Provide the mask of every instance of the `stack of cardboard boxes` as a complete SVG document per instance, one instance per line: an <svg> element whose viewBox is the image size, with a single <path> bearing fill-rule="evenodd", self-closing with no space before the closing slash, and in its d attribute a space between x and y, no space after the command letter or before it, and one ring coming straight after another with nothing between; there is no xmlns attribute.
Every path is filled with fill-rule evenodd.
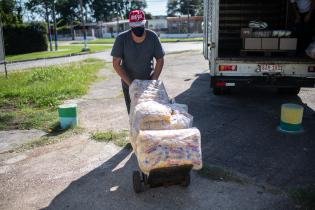
<svg viewBox="0 0 315 210"><path fill-rule="evenodd" d="M253 29L249 28L242 28L241 31L241 37L243 40L243 49L246 50L254 50L265 51L269 50L276 51L295 51L297 48L297 38L279 37L281 38L275 37L253 37Z"/></svg>

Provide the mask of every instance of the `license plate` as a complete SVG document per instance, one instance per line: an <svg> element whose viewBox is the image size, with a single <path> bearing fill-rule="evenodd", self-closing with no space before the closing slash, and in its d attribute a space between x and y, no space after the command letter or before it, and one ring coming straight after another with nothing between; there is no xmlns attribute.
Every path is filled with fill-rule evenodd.
<svg viewBox="0 0 315 210"><path fill-rule="evenodd" d="M265 64L261 64L257 66L260 67L257 69L261 72L282 72L283 70L281 65L273 65Z"/></svg>

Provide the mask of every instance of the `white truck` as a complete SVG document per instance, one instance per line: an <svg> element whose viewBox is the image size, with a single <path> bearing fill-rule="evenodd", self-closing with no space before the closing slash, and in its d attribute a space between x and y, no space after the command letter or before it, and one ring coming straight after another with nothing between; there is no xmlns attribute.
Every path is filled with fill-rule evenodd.
<svg viewBox="0 0 315 210"><path fill-rule="evenodd" d="M312 59L305 55L298 56L286 51L275 50L273 51L245 51L245 54L241 53L244 48L244 40L241 36L241 28L248 28L249 21L256 20L267 22L270 28L275 29L286 29L294 25L294 19L289 0L261 0L257 1L249 0L204 0L204 20L203 24L204 30L204 36L203 53L205 58L209 60L210 78L214 94L221 94L230 89L236 87L244 87L263 86L276 87L282 92L292 94L298 94L301 87L314 87L315 83L315 60Z"/></svg>

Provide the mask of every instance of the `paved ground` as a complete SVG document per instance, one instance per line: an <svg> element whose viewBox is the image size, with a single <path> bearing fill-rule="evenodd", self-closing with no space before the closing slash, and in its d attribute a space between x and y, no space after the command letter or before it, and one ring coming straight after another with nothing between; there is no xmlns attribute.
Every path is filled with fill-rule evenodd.
<svg viewBox="0 0 315 210"><path fill-rule="evenodd" d="M60 58L47 59L43 59L34 61L21 62L9 64L7 65L7 69L8 71L25 69L34 67L45 66L74 62L88 58L96 58L104 60L108 62L112 61L112 57L110 55L110 50L103 52L84 55L80 55L76 56ZM164 43L162 44L164 49L165 49L166 53L173 53L185 51L198 50L202 49L202 42L184 42L179 44L177 43ZM4 66L0 64L0 72L4 72Z"/></svg>
<svg viewBox="0 0 315 210"><path fill-rule="evenodd" d="M201 178L195 171L192 175L192 185L188 188L175 187L151 189L139 195L134 194L131 184L131 173L137 166L135 157L130 150L119 148L111 144L97 143L89 140L89 131L128 128L128 120L120 90L119 79L109 70L102 71L99 75L105 75L111 79L95 84L87 95L77 101L80 109L81 125L88 130L84 133L65 140L59 143L19 153L6 153L0 155L0 209L36 209L40 208L55 209L201 209L293 209L294 205L285 193L281 192L300 186L314 184L315 171L314 130L315 90L304 88L298 97L281 97L272 90L239 90L231 95L223 96L214 96L209 89L209 79L207 73L207 63L199 52L166 55L166 65L162 76L169 94L179 102L188 103L190 112L194 115L195 125L202 131L202 143L204 164L228 168L251 180L243 185L232 182L219 182ZM304 119L305 133L298 135L289 135L278 132L276 128L279 122L280 105L285 102L294 102L303 104L306 111Z"/></svg>

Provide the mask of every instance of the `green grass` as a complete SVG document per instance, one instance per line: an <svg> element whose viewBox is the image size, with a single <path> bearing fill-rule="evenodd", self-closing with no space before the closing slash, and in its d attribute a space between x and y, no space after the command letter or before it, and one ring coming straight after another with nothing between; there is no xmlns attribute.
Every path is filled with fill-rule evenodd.
<svg viewBox="0 0 315 210"><path fill-rule="evenodd" d="M13 61L17 61L33 59L37 59L53 57L64 56L75 54L83 54L87 52L82 52L82 50L83 46L75 45L69 45L65 46L59 46L59 50L57 51L46 51L23 54L15 55L10 55L6 56L6 61L12 62ZM92 46L88 46L90 49L90 53L102 51L112 48L110 46L98 45L90 45Z"/></svg>
<svg viewBox="0 0 315 210"><path fill-rule="evenodd" d="M214 166L203 166L203 168L199 171L198 172L199 175L206 178L217 181L233 182L241 184L243 184L246 182L243 180L238 176L232 172L220 167Z"/></svg>
<svg viewBox="0 0 315 210"><path fill-rule="evenodd" d="M126 147L131 148L131 146L129 142L129 136L128 131L118 131L120 132L112 131L107 131L105 132L96 132L91 135L91 138L96 141L101 142L111 142L120 147Z"/></svg>
<svg viewBox="0 0 315 210"><path fill-rule="evenodd" d="M28 129L35 128L45 130L50 130L58 121L57 106L63 103L64 100L74 98L86 94L90 84L97 80L96 73L105 66L104 62L93 59L90 59L80 62L57 66L37 68L26 71L16 72L9 73L7 80L4 74L0 74L0 130L21 129Z"/></svg>
<svg viewBox="0 0 315 210"><path fill-rule="evenodd" d="M201 41L204 39L202 38L160 38L161 42L182 42L197 41ZM87 42L90 44L113 44L115 40L114 38L106 38L102 39L98 39L90 41ZM84 42L76 42L73 44L81 44Z"/></svg>
<svg viewBox="0 0 315 210"><path fill-rule="evenodd" d="M294 200L297 205L299 205L299 209L311 210L315 210L315 186L310 186L312 187L303 188L299 189L291 190L290 194L291 196Z"/></svg>

